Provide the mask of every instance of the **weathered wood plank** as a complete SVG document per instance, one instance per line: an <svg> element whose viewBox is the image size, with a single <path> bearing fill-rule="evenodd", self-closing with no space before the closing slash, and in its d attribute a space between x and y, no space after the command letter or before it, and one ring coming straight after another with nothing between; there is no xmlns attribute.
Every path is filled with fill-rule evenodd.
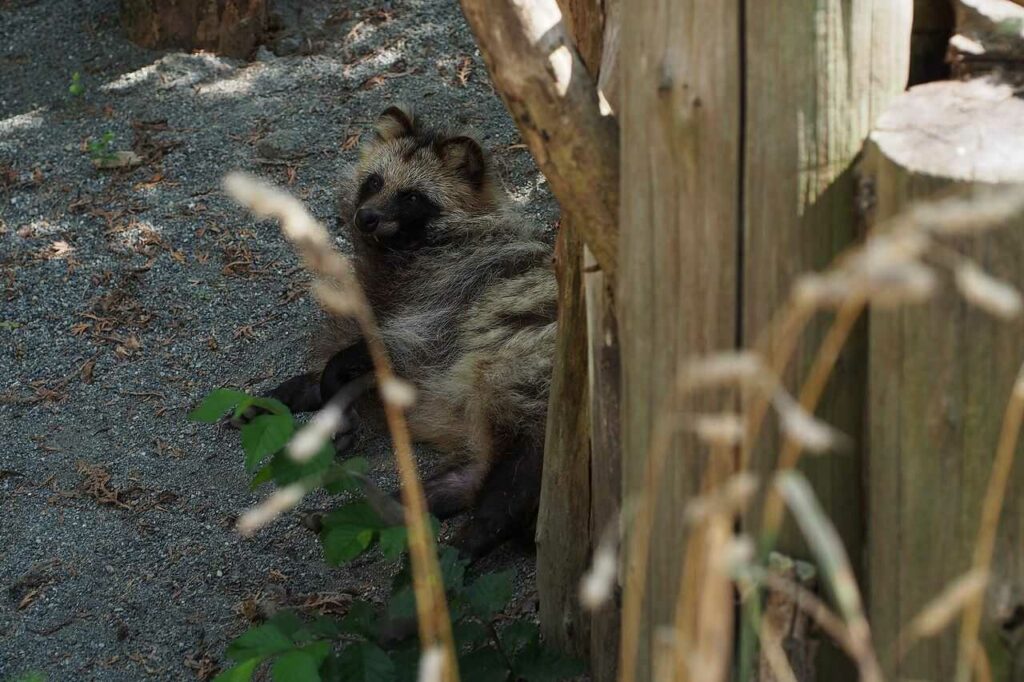
<svg viewBox="0 0 1024 682"><path fill-rule="evenodd" d="M670 402L677 367L693 355L732 347L736 339L740 110L740 5L738 0L707 2L692 0L650 0L623 8L621 32L620 124L623 138L621 176L620 273L617 278L622 368L622 449L623 501L627 506L642 491L655 422ZM642 556L624 557L626 600L632 582L646 578L648 598L643 603L639 631L633 632L624 612L622 645L626 660L634 634L639 643L636 679L649 680L656 627L672 621L685 539L681 508L701 487L704 451L692 436L674 437L659 495L664 504L656 510L649 565L641 574ZM619 673L628 681L634 671L630 659ZM628 524L628 536L638 533L636 522ZM714 404L694 404L695 409L714 409Z"/></svg>
<svg viewBox="0 0 1024 682"><path fill-rule="evenodd" d="M1002 412L1024 353L1021 343L1022 324L1000 322L966 304L950 286L925 306L872 312L870 318L869 406L872 414L867 434L869 610L877 642L893 642L904 625L949 582L969 568L984 494L996 445ZM895 101L879 121L866 150L863 172L876 191L875 222L894 216L914 202L956 185L1024 182L1024 101L1011 97L1009 87L974 81L934 83L916 87ZM1009 484L983 626L997 680L1017 679L1024 669L1018 625L1001 631L1002 625L1018 623L1024 597L1024 469L1017 467ZM1019 224L975 240L946 242L1018 288L1024 286L1024 219ZM957 634L953 628L940 638L920 643L892 673L900 678L952 680L956 670Z"/></svg>
<svg viewBox="0 0 1024 682"><path fill-rule="evenodd" d="M798 275L822 267L859 236L860 226L854 207L855 182L852 165L881 107L902 90L907 80L912 1L847 0L825 4L815 0L748 0L746 22L746 83L743 251L742 344L753 345L768 332L772 316L785 302ZM800 465L844 540L855 566L861 568L864 531L860 449L856 448L849 454L804 459ZM853 334L832 376L818 414L858 441L864 414L865 339L863 327ZM785 380L795 394L803 380L830 321L817 319L796 350ZM765 477L774 469L779 448L777 430L768 422L761 445L753 454L754 470ZM793 524L788 522L779 540L779 550L788 555L808 558L802 539ZM839 680L840 666L848 678L854 673L843 657L826 645L818 669ZM748 521L758 528L756 504Z"/></svg>
<svg viewBox="0 0 1024 682"><path fill-rule="evenodd" d="M615 302L609 279L595 268L597 260L584 248L585 275L584 280L589 348L591 457L590 464L591 509L590 524L591 545L596 545L611 526L619 521L621 490L621 443L620 424L621 402L621 366ZM617 589L615 596L608 605L591 614L590 660L592 681L597 682L614 682L617 673L620 601Z"/></svg>
<svg viewBox="0 0 1024 682"><path fill-rule="evenodd" d="M581 612L577 585L590 560L589 521L591 510L588 387L587 325L583 294L582 264L583 245L569 218L563 217L556 252L556 265L559 281L559 321L556 342L556 366L552 379L547 425L541 501L537 525L537 582L542 630L549 642L578 655L586 655L589 642L589 619Z"/></svg>

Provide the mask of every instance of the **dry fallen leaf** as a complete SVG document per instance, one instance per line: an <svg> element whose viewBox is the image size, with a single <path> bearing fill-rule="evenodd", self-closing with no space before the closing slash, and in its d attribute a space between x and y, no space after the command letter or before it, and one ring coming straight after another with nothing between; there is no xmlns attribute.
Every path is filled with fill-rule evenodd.
<svg viewBox="0 0 1024 682"><path fill-rule="evenodd" d="M118 151L106 156L95 158L93 160L93 165L98 169L112 169L132 167L139 165L143 162L143 158L133 151Z"/></svg>

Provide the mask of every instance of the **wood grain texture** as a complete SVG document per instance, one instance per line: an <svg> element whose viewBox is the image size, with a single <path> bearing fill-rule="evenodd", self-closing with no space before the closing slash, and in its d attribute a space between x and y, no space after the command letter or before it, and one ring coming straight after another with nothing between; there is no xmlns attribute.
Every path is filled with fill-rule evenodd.
<svg viewBox="0 0 1024 682"><path fill-rule="evenodd" d="M623 8L620 38L620 123L623 135L620 250L620 273L617 278L622 368L622 451L623 500L626 505L642 490L652 431L658 414L669 406L677 367L693 355L732 347L736 338L740 99L740 6L738 1L650 0ZM705 453L693 437L681 436L673 441L655 520L640 634L638 680L649 680L655 628L672 622L685 538L680 508L700 489ZM625 556L625 583L637 569L638 556ZM716 405L696 404L695 409L713 409Z"/></svg>
<svg viewBox="0 0 1024 682"><path fill-rule="evenodd" d="M150 48L204 49L226 56L244 58L249 57L267 30L268 16L266 0L221 0L215 3L204 0L180 0L176 2L164 2L156 0L120 0L121 22L129 39L138 44Z"/></svg>
<svg viewBox="0 0 1024 682"><path fill-rule="evenodd" d="M589 522L591 545L596 546L608 531L618 525L621 494L621 363L614 295L610 280L601 272L595 269L596 259L584 248L584 282L589 350L590 428L591 448L590 471L591 505ZM590 615L590 672L593 682L613 682L617 677L620 594L617 588L610 603Z"/></svg>
<svg viewBox="0 0 1024 682"><path fill-rule="evenodd" d="M553 373L548 413L541 501L537 525L537 582L542 630L546 639L564 650L582 656L586 655L589 642L589 620L581 611L578 595L578 584L590 561L589 520L591 511L588 388L587 329L582 273L583 244L570 219L563 217L556 249L556 266L559 282L558 330L556 340L556 365Z"/></svg>
<svg viewBox="0 0 1024 682"><path fill-rule="evenodd" d="M460 0L463 11L474 33L495 87L508 108L537 164L549 182L553 193L566 213L578 218L575 223L605 272L613 275L616 270L619 190L618 169L618 130L614 119L600 113L596 86L573 46L556 0Z"/></svg>
<svg viewBox="0 0 1024 682"><path fill-rule="evenodd" d="M868 431L868 506L869 606L876 642L892 642L901 628L950 581L969 569L980 511L998 436L1001 417L1016 372L1024 356L1022 323L1003 323L966 304L951 286L926 305L871 313L869 383L870 427ZM975 81L935 83L918 86L896 100L881 118L864 155L864 173L876 190L875 222L895 215L912 203L955 185L1024 182L1024 102L1008 95L1010 88ZM983 636L997 680L1021 679L1024 663L1018 617L1024 610L1024 467L1014 468L1004 507L983 623ZM1024 288L1024 222L974 240L949 242L991 273ZM901 678L954 680L957 634L954 628L940 637L919 644L893 673Z"/></svg>

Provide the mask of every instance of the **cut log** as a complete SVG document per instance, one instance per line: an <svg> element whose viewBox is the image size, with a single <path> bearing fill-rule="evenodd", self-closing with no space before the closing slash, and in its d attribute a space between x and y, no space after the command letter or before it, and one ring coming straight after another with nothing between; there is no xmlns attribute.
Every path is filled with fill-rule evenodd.
<svg viewBox="0 0 1024 682"><path fill-rule="evenodd" d="M120 0L121 22L129 39L146 48L177 48L189 50L200 49L231 57L244 58L250 56L266 31L268 21L267 0L179 0L172 2L157 0Z"/></svg>
<svg viewBox="0 0 1024 682"><path fill-rule="evenodd" d="M869 614L876 642L896 642L901 629L948 584L969 569L1000 426L1001 416L1023 356L1021 322L1005 323L971 306L950 286L924 306L872 311L870 318L869 404L871 412L867 440ZM1024 183L1024 103L1009 86L977 80L920 85L895 100L879 120L865 152L862 174L876 197L871 222L877 224L941 190L983 188L1004 183ZM1024 467L1016 466L1009 481L982 628L995 680L1018 679L1024 669L1024 653L1020 646L1024 588ZM984 269L1020 288L1024 286L1024 219L1011 227L966 240L943 240L946 245L979 262ZM958 632L951 628L940 637L920 643L889 674L890 679L955 680Z"/></svg>

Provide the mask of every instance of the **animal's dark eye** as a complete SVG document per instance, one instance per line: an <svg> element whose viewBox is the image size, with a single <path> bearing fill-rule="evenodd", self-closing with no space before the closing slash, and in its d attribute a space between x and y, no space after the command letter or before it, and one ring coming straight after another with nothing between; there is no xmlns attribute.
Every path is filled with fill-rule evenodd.
<svg viewBox="0 0 1024 682"><path fill-rule="evenodd" d="M367 194L373 194L379 192L383 186L383 180L381 176L375 173L367 177L363 184L363 192Z"/></svg>

